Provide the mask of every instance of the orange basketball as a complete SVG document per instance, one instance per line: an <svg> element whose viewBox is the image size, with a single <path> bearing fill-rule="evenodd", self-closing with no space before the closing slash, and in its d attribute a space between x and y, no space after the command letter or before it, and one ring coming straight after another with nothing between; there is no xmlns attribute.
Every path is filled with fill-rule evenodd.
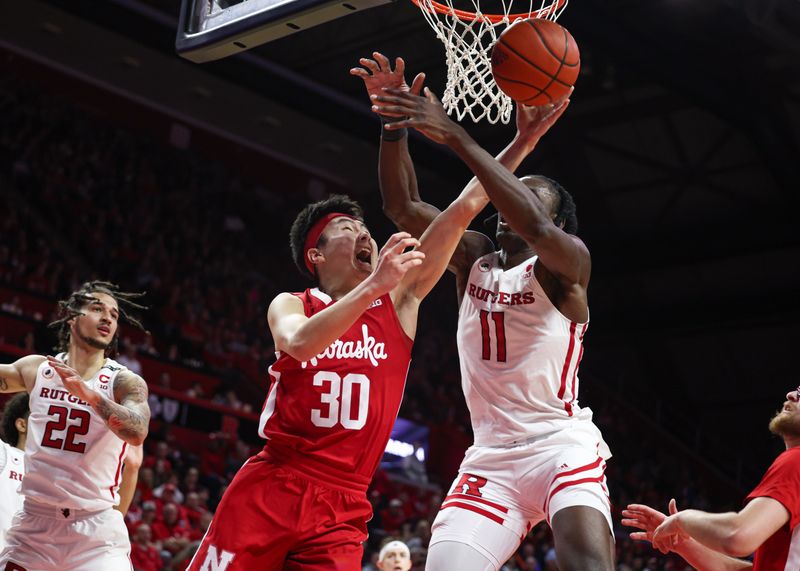
<svg viewBox="0 0 800 571"><path fill-rule="evenodd" d="M578 46L571 34L563 27L556 23L548 20L530 18L516 23L504 31L493 48L491 60L493 77L501 90L515 101L528 105L535 106L547 104L559 99L568 93L577 79L580 68L580 55Z"/></svg>

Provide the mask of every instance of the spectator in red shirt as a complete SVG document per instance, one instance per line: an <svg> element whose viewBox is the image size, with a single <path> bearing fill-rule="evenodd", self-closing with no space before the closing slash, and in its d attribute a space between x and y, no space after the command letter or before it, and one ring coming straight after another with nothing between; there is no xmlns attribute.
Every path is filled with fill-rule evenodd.
<svg viewBox="0 0 800 571"><path fill-rule="evenodd" d="M136 529L131 544L131 551L130 556L131 562L135 571L160 571L162 567L162 559L158 551L151 541L151 530L150 526L144 523L140 523Z"/></svg>
<svg viewBox="0 0 800 571"><path fill-rule="evenodd" d="M395 498L389 502L389 507L381 511L381 524L384 531L388 534L397 534L401 528L406 519L406 514L404 509L402 500Z"/></svg>
<svg viewBox="0 0 800 571"><path fill-rule="evenodd" d="M152 526L153 537L162 543L163 549L173 554L184 548L189 542L188 538L190 530L184 521L179 519L179 510L177 505L173 504L166 504L163 509L163 520L155 522Z"/></svg>
<svg viewBox="0 0 800 571"><path fill-rule="evenodd" d="M189 525L192 529L196 529L200 527L200 520L203 514L208 513L207 509L201 502L198 492L191 492L187 494L184 508Z"/></svg>
<svg viewBox="0 0 800 571"><path fill-rule="evenodd" d="M631 534L632 539L648 540L663 553L673 551L699 570L722 569L764 571L795 570L800 569L800 498L800 387L787 393L782 409L770 421L769 430L784 440L786 450L778 456L755 489L747 496L745 508L738 512L716 514L695 510L677 511L675 500L671 500L669 507L670 517L645 505L631 504L623 513L623 524L643 530ZM754 562L737 559L755 552Z"/></svg>

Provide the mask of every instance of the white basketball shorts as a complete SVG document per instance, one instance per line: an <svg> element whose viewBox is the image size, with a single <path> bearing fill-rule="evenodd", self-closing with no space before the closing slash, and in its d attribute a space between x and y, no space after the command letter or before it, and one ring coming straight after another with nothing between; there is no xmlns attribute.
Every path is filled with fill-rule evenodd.
<svg viewBox="0 0 800 571"><path fill-rule="evenodd" d="M611 455L599 431L592 422L581 421L570 424L564 429L517 446L505 447L471 446L467 451L455 481L444 501L432 527L431 545L443 541L453 541L470 545L492 561L498 568L510 558L533 526L543 520L549 523L559 510L574 506L587 506L597 509L605 516L612 534L613 530L608 492L605 476L605 462Z"/></svg>
<svg viewBox="0 0 800 571"><path fill-rule="evenodd" d="M0 553L0 570L19 571L132 571L128 533L121 513L113 509L89 512L82 510L68 510L26 500L22 509L13 517L11 529L7 532L5 549Z"/></svg>

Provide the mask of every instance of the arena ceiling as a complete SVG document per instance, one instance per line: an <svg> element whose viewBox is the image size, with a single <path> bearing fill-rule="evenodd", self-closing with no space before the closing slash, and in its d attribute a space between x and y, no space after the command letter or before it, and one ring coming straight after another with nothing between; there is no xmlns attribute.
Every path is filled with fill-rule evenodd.
<svg viewBox="0 0 800 571"><path fill-rule="evenodd" d="M575 195L584 238L594 255L593 324L585 370L602 378L646 410L656 395L683 408L672 419L689 418L709 434L718 435L724 425L727 439L737 443L764 442L764 419L799 378L791 356L797 339L800 245L796 215L800 201L800 2L783 0L572 0L560 22L569 28L582 49L582 71L569 111L522 169L543 172L561 181ZM80 76L174 112L185 123L230 134L231 140L311 173L323 183L374 200L377 128L359 81L347 74L358 58L375 50L404 57L412 71L427 71L430 87L441 93L445 75L443 49L413 4L402 0L310 29L230 59L199 65L179 59L173 51L179 0L30 0L20 5L20 18L1 23L3 48L19 56L77 71ZM470 176L459 160L445 149L415 136L412 151L418 164L422 195L443 206ZM511 126L469 125L468 129L489 151L499 151L514 133Z"/></svg>

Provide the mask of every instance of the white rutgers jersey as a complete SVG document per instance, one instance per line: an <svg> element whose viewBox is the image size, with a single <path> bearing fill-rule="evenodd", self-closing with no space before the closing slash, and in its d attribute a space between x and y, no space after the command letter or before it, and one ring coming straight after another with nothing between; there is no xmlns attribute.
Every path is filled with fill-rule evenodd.
<svg viewBox="0 0 800 571"><path fill-rule="evenodd" d="M477 446L514 445L557 430L574 420L592 421L591 409L581 409L578 404L578 368L583 352L582 339L589 323L572 322L561 314L551 302L534 275L536 256L506 271L499 266L499 254L495 252L479 258L472 266L460 309L457 337L464 394L469 408Z"/></svg>
<svg viewBox="0 0 800 571"><path fill-rule="evenodd" d="M59 375L45 361L39 366L33 388L30 393L30 412L26 445L26 473L21 489L24 496L37 502L70 509L101 510L119 505L118 491L126 443L112 432L101 417L86 403L71 395L65 388ZM113 381L125 367L107 358L102 368L85 383L113 401Z"/></svg>
<svg viewBox="0 0 800 571"><path fill-rule="evenodd" d="M0 551L5 543L5 533L10 527L13 516L22 506L23 496L18 492L25 472L23 451L0 440Z"/></svg>

